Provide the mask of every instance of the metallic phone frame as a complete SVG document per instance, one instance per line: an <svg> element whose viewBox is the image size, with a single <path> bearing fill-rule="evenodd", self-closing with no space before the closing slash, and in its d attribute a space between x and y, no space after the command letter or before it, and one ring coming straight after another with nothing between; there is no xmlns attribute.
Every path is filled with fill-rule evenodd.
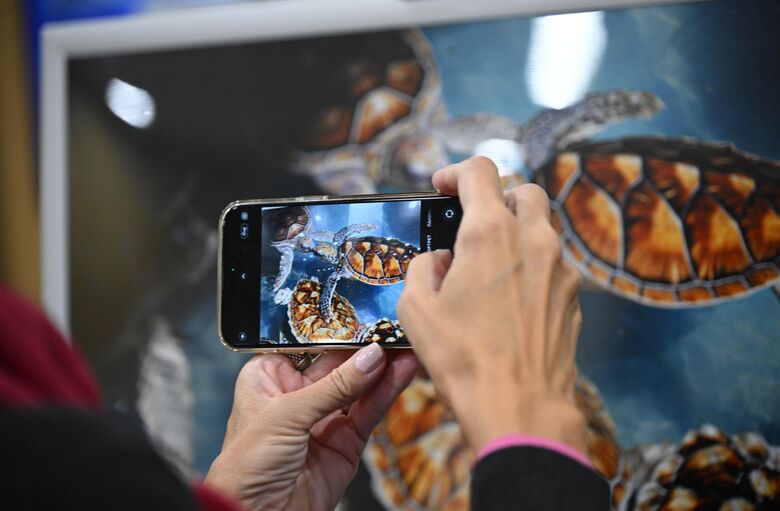
<svg viewBox="0 0 780 511"><path fill-rule="evenodd" d="M449 196L434 191L430 192L419 192L333 196L326 195L304 196L285 198L242 200L233 201L224 208L219 217L218 230L217 279L217 332L219 340L229 351L240 352L302 354L307 353L322 353L332 350L359 350L363 345L354 344L350 345L341 345L337 343L321 343L288 347L273 345L266 347L251 347L243 348L233 346L226 341L223 335L222 328L223 259L222 252L224 231L223 227L227 213L237 206L254 206L275 205L281 203L292 203L305 205L312 202L339 203L361 201L378 202L387 201L420 200L435 198L451 198ZM408 349L412 346L394 346L390 344L382 344L385 349Z"/></svg>

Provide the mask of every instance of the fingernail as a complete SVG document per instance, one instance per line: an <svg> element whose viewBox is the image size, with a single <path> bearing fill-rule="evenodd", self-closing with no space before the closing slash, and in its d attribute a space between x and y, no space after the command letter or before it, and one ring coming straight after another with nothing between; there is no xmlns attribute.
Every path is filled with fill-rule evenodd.
<svg viewBox="0 0 780 511"><path fill-rule="evenodd" d="M358 370L363 373L369 373L376 369L381 364L384 357L384 352L380 345L375 343L373 343L360 349L355 360L355 365Z"/></svg>

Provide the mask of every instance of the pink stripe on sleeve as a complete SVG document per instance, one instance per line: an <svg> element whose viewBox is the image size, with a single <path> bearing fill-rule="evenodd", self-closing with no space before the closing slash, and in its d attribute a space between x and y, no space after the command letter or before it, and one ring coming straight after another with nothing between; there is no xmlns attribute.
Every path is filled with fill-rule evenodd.
<svg viewBox="0 0 780 511"><path fill-rule="evenodd" d="M541 448L556 452L572 459L589 468L593 468L589 459L582 453L570 446L550 439L535 436L518 434L509 434L497 438L489 442L480 451L478 455L478 461L494 452L510 447L525 446Z"/></svg>

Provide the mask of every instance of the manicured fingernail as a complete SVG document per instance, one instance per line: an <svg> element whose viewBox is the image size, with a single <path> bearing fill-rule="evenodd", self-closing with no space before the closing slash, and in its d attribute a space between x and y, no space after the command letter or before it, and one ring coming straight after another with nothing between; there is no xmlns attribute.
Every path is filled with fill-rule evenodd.
<svg viewBox="0 0 780 511"><path fill-rule="evenodd" d="M355 360L355 365L357 369L363 373L369 373L376 369L381 364L384 357L384 352L380 345L375 343L373 343L360 349Z"/></svg>

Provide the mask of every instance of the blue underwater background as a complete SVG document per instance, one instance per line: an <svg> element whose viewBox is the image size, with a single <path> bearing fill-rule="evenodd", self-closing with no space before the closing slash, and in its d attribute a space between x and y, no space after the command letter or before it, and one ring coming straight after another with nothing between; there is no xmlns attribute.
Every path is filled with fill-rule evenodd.
<svg viewBox="0 0 780 511"><path fill-rule="evenodd" d="M751 431L762 433L771 443L780 444L780 301L769 289L715 306L692 309L661 309L638 304L586 284L581 294L584 322L578 356L579 370L596 384L618 428L623 447L663 441L679 442L686 431L710 422L732 433ZM604 16L607 38L604 55L587 89L593 91L620 88L646 89L660 96L667 107L651 120L636 120L609 127L594 138L614 138L631 135L656 134L732 142L739 148L772 159L780 159L780 78L778 74L780 2L725 1L609 11ZM529 97L525 71L532 22L526 17L425 28L442 75L444 99L452 116L488 110L523 122L542 109ZM181 331L197 342L186 343L194 375L197 468L205 472L219 449L236 372L247 358L225 352L215 339L214 302L209 302L193 312ZM374 319L359 294L385 298L401 290L400 284L381 290L343 280L337 288L358 306L361 322ZM328 275L322 262L297 255L288 286L302 276L315 274L322 282ZM416 240L413 229L388 220L382 227L384 233ZM327 216L316 228L336 230L350 220L346 214Z"/></svg>
<svg viewBox="0 0 780 511"><path fill-rule="evenodd" d="M397 239L420 248L420 201L399 201L386 203L340 204L308 206L312 218L311 231L328 231L335 233L349 225L372 223L376 229L355 234L354 237L375 236ZM396 319L395 306L403 288L403 282L379 286L369 285L356 280L341 277L336 288L336 293L347 299L355 308L360 324L372 324L382 318ZM260 334L263 339L279 340L282 333L288 342L297 342L284 326L288 322L286 305L277 305L273 299L273 283L279 267L279 251L266 243L262 247L260 321ZM292 270L283 286L292 290L300 279L316 279L324 285L329 275L336 269L334 265L312 253L295 252Z"/></svg>

